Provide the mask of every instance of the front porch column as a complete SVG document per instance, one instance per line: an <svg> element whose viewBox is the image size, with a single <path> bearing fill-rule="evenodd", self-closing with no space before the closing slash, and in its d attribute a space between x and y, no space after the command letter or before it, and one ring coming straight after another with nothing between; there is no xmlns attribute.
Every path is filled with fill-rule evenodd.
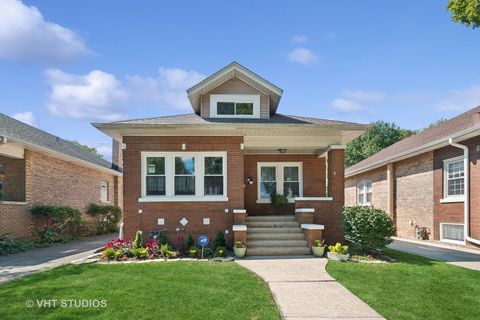
<svg viewBox="0 0 480 320"><path fill-rule="evenodd" d="M244 223L243 225L233 225L232 230L234 234L234 246L237 241L238 241L242 243L244 245L246 245L246 239L247 227Z"/></svg>
<svg viewBox="0 0 480 320"><path fill-rule="evenodd" d="M311 248L316 240L318 240L322 241L323 239L323 231L324 227L323 225L315 224L302 224L301 226L302 230L303 235L304 234L307 244L308 248Z"/></svg>

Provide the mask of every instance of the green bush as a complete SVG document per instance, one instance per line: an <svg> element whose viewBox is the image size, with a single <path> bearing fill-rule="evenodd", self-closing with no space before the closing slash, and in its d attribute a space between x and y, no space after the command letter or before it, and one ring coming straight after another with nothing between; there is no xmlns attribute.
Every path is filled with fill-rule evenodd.
<svg viewBox="0 0 480 320"><path fill-rule="evenodd" d="M2 234L4 235L0 235L0 256L5 255L12 254L29 250L40 247L43 247L43 245L37 242L33 241L17 241L12 239L7 235L9 234Z"/></svg>
<svg viewBox="0 0 480 320"><path fill-rule="evenodd" d="M88 205L86 213L91 216L98 218L98 228L95 233L102 234L114 232L118 231L117 225L120 220L122 212L120 207L113 205L101 205L93 203Z"/></svg>
<svg viewBox="0 0 480 320"><path fill-rule="evenodd" d="M189 248L186 250L188 250L193 247L195 247L195 242L191 234L189 234L187 239L186 242L186 248Z"/></svg>
<svg viewBox="0 0 480 320"><path fill-rule="evenodd" d="M216 256L221 257L225 257L226 253L226 251L225 247L218 246L215 250Z"/></svg>
<svg viewBox="0 0 480 320"><path fill-rule="evenodd" d="M225 248L226 246L226 244L224 234L222 231L218 231L218 232L214 241L214 249L221 247Z"/></svg>
<svg viewBox="0 0 480 320"><path fill-rule="evenodd" d="M392 241L391 238L395 233L393 220L388 215L385 211L371 207L355 206L357 207L345 207L343 213L343 221L342 225L346 238L354 243L364 250L380 249L384 247Z"/></svg>
<svg viewBox="0 0 480 320"><path fill-rule="evenodd" d="M345 255L343 254L348 254L348 246L344 246L337 242L335 245L331 245L328 247L329 251L333 253L340 254Z"/></svg>
<svg viewBox="0 0 480 320"><path fill-rule="evenodd" d="M281 194L272 193L271 196L271 202L273 206L279 207L288 204L288 199L285 195Z"/></svg>
<svg viewBox="0 0 480 320"><path fill-rule="evenodd" d="M35 217L39 218L43 225L39 230L37 227L36 233L42 242L46 242L50 243L58 240L58 236L62 234L78 235L80 234L83 223L81 219L81 211L75 208L67 206L45 205L34 206L30 211Z"/></svg>
<svg viewBox="0 0 480 320"><path fill-rule="evenodd" d="M139 259L143 259L147 258L148 254L148 250L145 248L141 248L141 247L139 248L134 248L133 251L134 256Z"/></svg>
<svg viewBox="0 0 480 320"><path fill-rule="evenodd" d="M112 260L116 259L116 253L115 249L110 247L110 248L105 249L103 252L103 257L107 258L108 260Z"/></svg>
<svg viewBox="0 0 480 320"><path fill-rule="evenodd" d="M137 231L135 237L135 239L133 245L133 249L138 249L143 247L143 240L142 231L138 230Z"/></svg>

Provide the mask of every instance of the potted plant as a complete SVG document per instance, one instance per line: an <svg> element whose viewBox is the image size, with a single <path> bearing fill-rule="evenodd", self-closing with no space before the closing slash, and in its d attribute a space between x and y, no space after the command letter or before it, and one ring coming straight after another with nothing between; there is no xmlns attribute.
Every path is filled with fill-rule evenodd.
<svg viewBox="0 0 480 320"><path fill-rule="evenodd" d="M313 246L312 247L312 251L313 255L317 257L321 257L324 255L325 249L324 242L325 240L322 241L318 240L314 240Z"/></svg>
<svg viewBox="0 0 480 320"><path fill-rule="evenodd" d="M285 195L281 194L272 193L270 197L272 205L278 207L284 206L284 205L288 204L288 199Z"/></svg>
<svg viewBox="0 0 480 320"><path fill-rule="evenodd" d="M329 249L329 251L326 256L330 259L340 261L347 261L349 257L348 250L348 246L344 246L339 243L334 244L336 245L330 245L328 249Z"/></svg>
<svg viewBox="0 0 480 320"><path fill-rule="evenodd" d="M239 241L236 241L235 244L234 249L234 253L236 257L244 257L246 253L246 245Z"/></svg>

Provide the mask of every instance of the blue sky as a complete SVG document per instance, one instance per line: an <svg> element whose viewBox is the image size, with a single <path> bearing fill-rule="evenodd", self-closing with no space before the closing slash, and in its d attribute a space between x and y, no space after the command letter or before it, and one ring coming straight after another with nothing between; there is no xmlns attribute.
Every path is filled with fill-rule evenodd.
<svg viewBox="0 0 480 320"><path fill-rule="evenodd" d="M401 1L208 1L72 1L30 1L0 0L0 111L32 123L42 129L68 139L73 139L97 147L105 154L109 153L110 139L91 126L89 122L102 122L126 118L149 117L190 112L184 89L235 60L285 90L279 108L280 113L362 122L385 120L410 129L419 129L440 118L448 118L480 104L480 66L478 62L480 32L452 22L446 8L447 0Z"/></svg>

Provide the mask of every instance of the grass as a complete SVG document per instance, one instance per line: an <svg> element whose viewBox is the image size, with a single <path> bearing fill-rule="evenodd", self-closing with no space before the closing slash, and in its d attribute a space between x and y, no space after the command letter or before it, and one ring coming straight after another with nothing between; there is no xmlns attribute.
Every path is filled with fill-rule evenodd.
<svg viewBox="0 0 480 320"><path fill-rule="evenodd" d="M126 265L68 265L19 279L0 286L0 319L137 319L281 319L266 284L258 277L234 263L194 262L168 262L164 263L130 264ZM36 299L95 299L107 301L107 308L42 308L35 306L29 309L25 305L26 300L32 300L36 303Z"/></svg>
<svg viewBox="0 0 480 320"><path fill-rule="evenodd" d="M421 257L387 249L386 253L397 260L397 262L389 264L345 263L330 261L327 266L327 272L339 282L388 319L480 319L480 272L459 267Z"/></svg>

